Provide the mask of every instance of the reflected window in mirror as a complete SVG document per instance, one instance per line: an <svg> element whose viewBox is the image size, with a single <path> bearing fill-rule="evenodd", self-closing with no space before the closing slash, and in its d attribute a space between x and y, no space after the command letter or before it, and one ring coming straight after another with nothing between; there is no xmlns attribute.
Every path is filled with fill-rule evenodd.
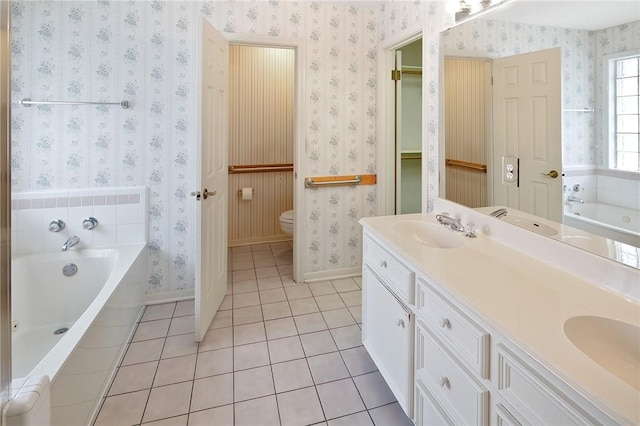
<svg viewBox="0 0 640 426"><path fill-rule="evenodd" d="M605 66L608 70L609 88L609 107L607 114L610 123L609 140L609 168L629 171L640 172L640 54L627 52L619 54L605 58Z"/></svg>

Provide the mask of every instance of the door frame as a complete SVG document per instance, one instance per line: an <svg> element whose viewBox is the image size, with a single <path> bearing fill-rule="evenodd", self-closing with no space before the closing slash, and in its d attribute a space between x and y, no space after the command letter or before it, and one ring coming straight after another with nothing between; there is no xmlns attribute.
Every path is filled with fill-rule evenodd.
<svg viewBox="0 0 640 426"><path fill-rule="evenodd" d="M439 176L439 197L446 199L446 172L445 155L446 151L445 112L445 59L449 58L464 59L486 60L492 63L494 59L499 58L499 54L494 52L482 51L462 51L447 49L441 49L439 59L439 97L438 101L440 114L439 115L438 150L440 154L439 156L438 165L440 171ZM490 113L490 131L487 156L487 167L488 171L487 184L489 186L487 194L487 201L489 205L493 205L494 193L494 184L491 172L493 169L493 110ZM491 98L491 105L493 100L493 89L488 93Z"/></svg>
<svg viewBox="0 0 640 426"><path fill-rule="evenodd" d="M378 112L379 116L378 125L378 132L379 136L377 154L378 191L377 196L377 215L393 215L395 211L395 180L396 152L394 140L395 136L395 113L394 109L395 99L394 93L395 89L395 82L390 79L391 70L395 69L395 50L422 38L423 40L422 65L424 70L424 66L428 45L423 37L426 33L425 24L409 28L380 43L378 50ZM425 84L422 84L422 125L421 136L423 153L426 152L424 116L426 111L427 90ZM425 168L427 163L422 157L423 177L421 184L423 189L427 188ZM427 196L423 197L423 213L425 210Z"/></svg>
<svg viewBox="0 0 640 426"><path fill-rule="evenodd" d="M303 201L304 189L305 164L305 112L304 108L305 78L304 60L305 56L305 39L282 37L276 38L251 34L225 33L226 37L231 45L241 45L280 48L289 48L295 50L295 60L294 123L293 140L294 174L293 202L294 206L293 259L293 280L298 283L302 283L304 279L304 273L301 263L303 249L306 245L306 232L303 221L306 216L305 205Z"/></svg>

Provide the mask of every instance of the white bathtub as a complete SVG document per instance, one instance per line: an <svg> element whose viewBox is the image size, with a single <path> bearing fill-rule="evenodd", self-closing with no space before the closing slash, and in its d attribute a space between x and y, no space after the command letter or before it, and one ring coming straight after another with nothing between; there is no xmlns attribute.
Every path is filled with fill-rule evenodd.
<svg viewBox="0 0 640 426"><path fill-rule="evenodd" d="M600 203L585 203L583 204L572 204L568 206L565 205L564 216L564 224L577 228L614 240L626 243L640 248L640 211L612 205Z"/></svg>
<svg viewBox="0 0 640 426"><path fill-rule="evenodd" d="M146 269L145 243L114 248L96 249L70 249L69 251L18 256L12 259L12 354L14 378L46 374L51 381L52 424L57 425L81 425L90 423L96 413L103 395L126 348L126 344L143 310L143 285ZM69 277L63 275L63 267L69 263L77 264L78 272ZM69 328L65 333L54 335L55 330Z"/></svg>

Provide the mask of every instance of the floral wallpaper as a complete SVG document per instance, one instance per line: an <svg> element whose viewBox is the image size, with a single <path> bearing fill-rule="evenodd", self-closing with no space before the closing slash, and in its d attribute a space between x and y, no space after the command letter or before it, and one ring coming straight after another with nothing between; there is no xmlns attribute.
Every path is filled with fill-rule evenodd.
<svg viewBox="0 0 640 426"><path fill-rule="evenodd" d="M195 21L203 15L219 30L229 33L246 33L274 37L293 37L305 40L305 57L301 58L305 73L305 174L309 176L367 173L376 173L376 59L379 30L377 10L324 2L176 1L16 1L12 8L12 190L18 192L53 189L148 185L149 189L149 278L146 293L168 292L193 288L194 203L188 194L194 187L196 86L195 50ZM337 270L361 266L361 217L375 214L376 194L375 185L304 191L305 233L301 238L305 254L299 266L306 272ZM22 107L17 102L26 97L34 100L129 101L132 108L124 110L118 106L52 106Z"/></svg>

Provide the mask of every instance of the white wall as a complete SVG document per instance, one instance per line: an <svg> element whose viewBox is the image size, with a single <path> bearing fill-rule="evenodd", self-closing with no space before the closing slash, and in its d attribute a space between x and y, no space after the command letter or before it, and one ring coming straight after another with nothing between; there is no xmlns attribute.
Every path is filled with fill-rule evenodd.
<svg viewBox="0 0 640 426"><path fill-rule="evenodd" d="M50 189L148 185L149 189L149 274L147 294L194 288L193 254L193 200L187 195L194 187L195 91L195 24L202 14L222 31L277 37L296 37L306 41L306 57L301 58L306 76L304 91L305 163L306 175L376 173L376 48L379 37L378 16L376 10L352 8L337 3L301 2L82 1L74 2L26 1L13 4L13 116L12 189L16 192ZM374 185L307 191L303 194L306 209L302 269L307 272L344 269L361 265L361 229L358 219L375 213L376 193ZM132 101L132 108L126 111L116 107L21 107L16 102L26 96L35 100L52 99Z"/></svg>

